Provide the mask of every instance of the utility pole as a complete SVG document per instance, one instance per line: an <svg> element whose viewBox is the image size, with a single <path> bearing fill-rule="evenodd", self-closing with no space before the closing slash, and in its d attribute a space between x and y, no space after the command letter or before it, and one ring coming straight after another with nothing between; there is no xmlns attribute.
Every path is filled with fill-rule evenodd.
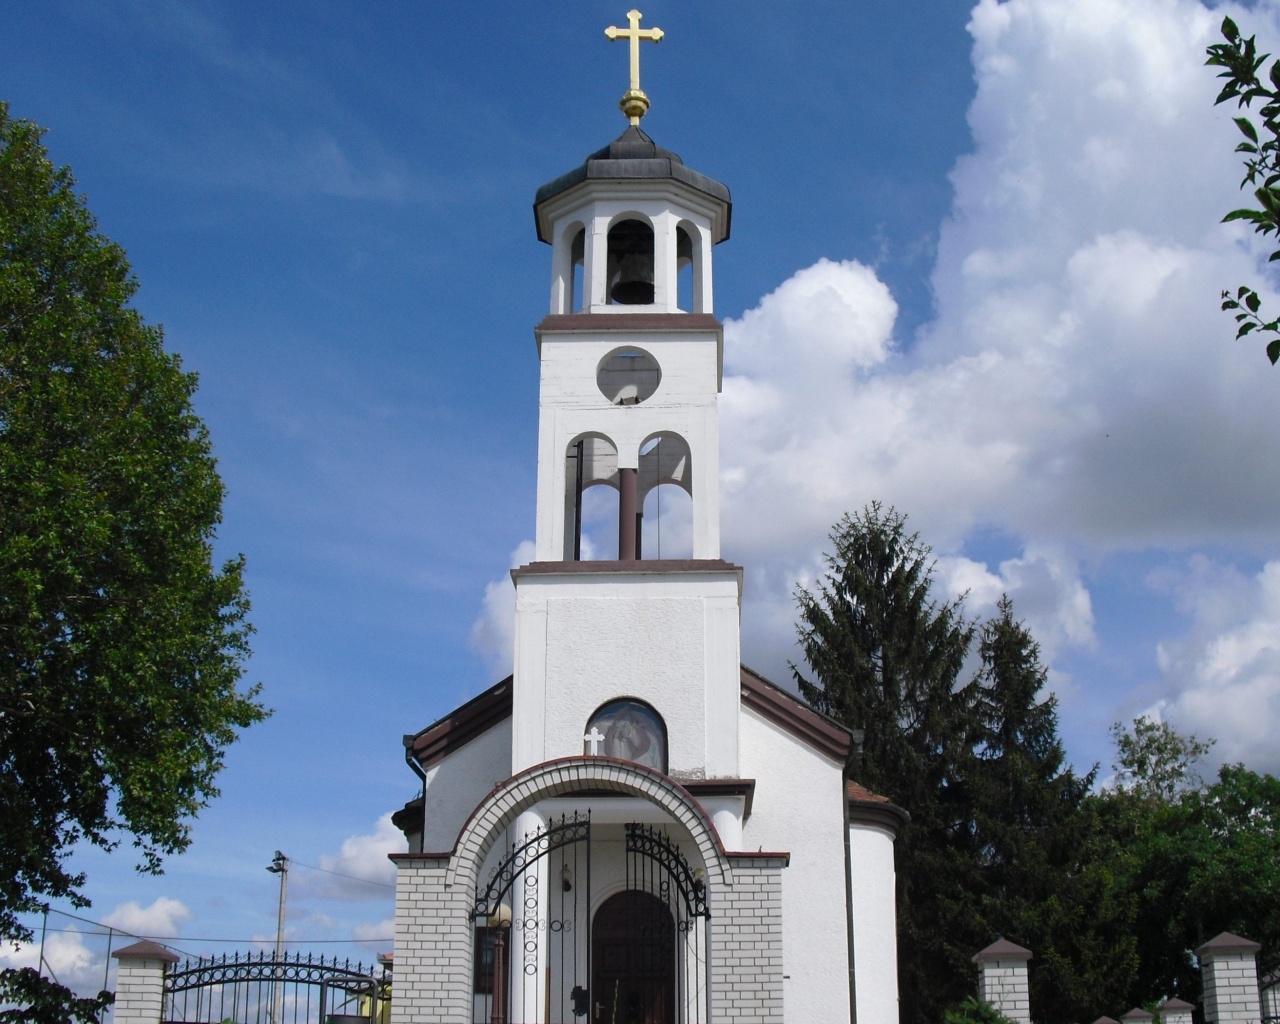
<svg viewBox="0 0 1280 1024"><path fill-rule="evenodd" d="M276 979L273 983L272 1014L272 1024L282 1024L283 987L280 979L280 964L283 958L284 930L285 925L287 880L289 860L281 851L276 850L271 864L265 870L279 875L280 884L279 895L277 933L275 951L276 968L273 972Z"/></svg>

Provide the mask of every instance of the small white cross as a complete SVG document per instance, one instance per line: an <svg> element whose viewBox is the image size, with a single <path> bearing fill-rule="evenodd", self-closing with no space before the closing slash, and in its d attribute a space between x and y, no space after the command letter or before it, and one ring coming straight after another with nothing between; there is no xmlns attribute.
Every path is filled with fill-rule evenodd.
<svg viewBox="0 0 1280 1024"><path fill-rule="evenodd" d="M592 756L599 756L600 751L599 746L606 739L594 725L590 732L584 736L584 743L589 745L588 753Z"/></svg>

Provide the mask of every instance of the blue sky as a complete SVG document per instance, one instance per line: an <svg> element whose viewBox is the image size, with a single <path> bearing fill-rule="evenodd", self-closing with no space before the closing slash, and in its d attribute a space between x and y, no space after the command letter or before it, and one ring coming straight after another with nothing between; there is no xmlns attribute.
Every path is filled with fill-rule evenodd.
<svg viewBox="0 0 1280 1024"><path fill-rule="evenodd" d="M1072 761L1109 766L1108 724L1149 710L1217 742L1216 755L1274 772L1280 711L1280 376L1216 308L1220 289L1248 280L1270 294L1254 240L1217 220L1237 202L1233 129L1202 55L1225 11L1274 42L1276 9L1170 0L917 0L911 3L653 4L642 9L667 37L643 56L647 132L734 192L733 238L716 250L716 311L726 322L726 387L722 398L724 554L748 568L743 659L778 679L792 656L793 588L818 573L828 525L874 498L902 508L938 556L939 590L968 590L971 614L985 615L1005 590L1043 643ZM95 916L197 951L274 934L275 879L263 870L277 848L301 862L389 883L387 813L416 792L399 741L504 675L509 566L532 534L537 367L531 328L548 309L549 251L533 234L532 193L620 132L627 48L603 39L626 9L603 4L51 3L6 9L0 43L0 99L45 127L53 160L71 165L103 232L125 246L141 284L137 305L202 380L196 406L209 425L228 491L220 549L246 553L257 635L250 670L276 714L230 749L221 798L199 818L193 848L157 879L134 875L128 850L82 856ZM291 939L389 938L390 892L298 866L291 877Z"/></svg>

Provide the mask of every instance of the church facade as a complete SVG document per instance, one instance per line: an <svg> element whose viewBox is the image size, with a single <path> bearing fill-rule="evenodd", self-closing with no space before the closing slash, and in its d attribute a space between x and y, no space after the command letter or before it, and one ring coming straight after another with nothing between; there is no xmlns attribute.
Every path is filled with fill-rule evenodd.
<svg viewBox="0 0 1280 1024"><path fill-rule="evenodd" d="M609 30L632 44L632 82L622 104L632 123L620 137L536 193L537 236L551 247L550 313L535 327L540 373L535 559L511 573L516 596L514 674L406 740L406 759L422 779L422 796L395 815L412 852L392 856L397 866L393 1024L432 1022L798 1022L856 1020L861 1024L897 1022L893 841L906 813L850 781L855 737L741 664L739 625L743 570L721 557L717 402L723 367L723 330L713 311L712 249L729 236L731 203L726 186L694 171L638 128L648 100L639 89L637 46L645 35L632 11L630 30ZM688 495L691 558L646 558L645 495L673 485ZM617 495L617 557L603 560L583 541L583 494L599 486Z"/></svg>

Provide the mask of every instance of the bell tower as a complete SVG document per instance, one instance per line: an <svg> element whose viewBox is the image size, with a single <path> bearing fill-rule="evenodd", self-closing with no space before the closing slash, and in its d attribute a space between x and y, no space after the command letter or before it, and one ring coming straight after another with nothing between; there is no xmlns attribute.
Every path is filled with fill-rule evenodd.
<svg viewBox="0 0 1280 1024"><path fill-rule="evenodd" d="M535 329L540 363L540 384L535 562L512 571L517 591L512 770L557 757L597 753L582 742L593 710L619 698L643 702L663 720L668 738L668 772L678 777L733 777L738 773L739 611L742 572L720 559L718 400L723 369L723 329L713 312L712 249L729 236L731 203L727 186L687 167L678 155L657 145L638 125L650 104L639 83L640 42L661 40L661 29L641 29L639 12L629 12L629 29L606 29L607 36L630 44L631 81L619 104L630 123L618 138L536 192L534 212L538 238L551 246L550 312ZM659 558L642 514L649 491L673 483L690 496L691 558ZM583 541L583 494L599 486L617 491L617 548L592 552Z"/></svg>

